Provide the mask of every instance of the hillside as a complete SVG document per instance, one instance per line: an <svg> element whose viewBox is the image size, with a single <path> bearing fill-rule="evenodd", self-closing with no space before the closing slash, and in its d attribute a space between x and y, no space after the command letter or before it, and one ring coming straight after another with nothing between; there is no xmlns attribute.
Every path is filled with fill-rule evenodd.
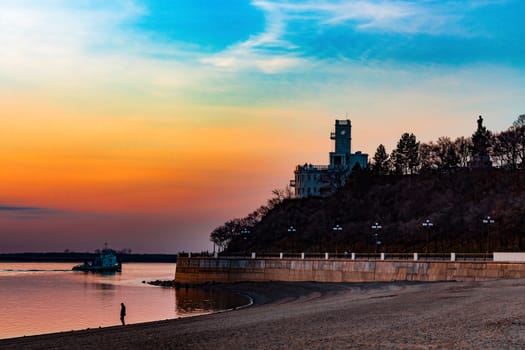
<svg viewBox="0 0 525 350"><path fill-rule="evenodd" d="M389 252L425 252L428 237L428 252L475 252L525 250L525 170L504 170L500 169L478 170L459 169L454 172L447 172L412 175L374 175L367 171L355 172L344 187L330 197L322 198L284 199L271 209L251 228L249 233L232 237L227 249L231 252L240 251L275 252L326 252L374 252L376 248L374 233L378 233L379 250ZM494 224L484 224L482 220L489 215L494 219ZM430 229L421 225L428 218L434 224ZM372 231L371 224L380 223L381 229ZM341 225L342 231L333 230L334 225ZM288 232L291 225L296 231Z"/></svg>

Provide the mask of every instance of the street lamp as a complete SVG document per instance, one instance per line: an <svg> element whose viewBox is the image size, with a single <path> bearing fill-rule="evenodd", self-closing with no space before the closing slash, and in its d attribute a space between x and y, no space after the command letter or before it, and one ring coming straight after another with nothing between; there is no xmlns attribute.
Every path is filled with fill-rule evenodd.
<svg viewBox="0 0 525 350"><path fill-rule="evenodd" d="M375 253L377 254L379 246L381 245L381 241L379 239L379 230L383 228L382 227L378 222L375 222L371 227L374 233L373 232L375 243Z"/></svg>
<svg viewBox="0 0 525 350"><path fill-rule="evenodd" d="M487 255L489 254L490 240L490 225L495 223L495 220L490 216L486 216L483 220L483 224L487 225L487 247L486 251Z"/></svg>
<svg viewBox="0 0 525 350"><path fill-rule="evenodd" d="M429 231L433 225L433 224L430 219L426 219L422 224L423 227L426 228L426 249L425 253L428 254L429 235Z"/></svg>
<svg viewBox="0 0 525 350"><path fill-rule="evenodd" d="M295 236L296 228L292 225L287 229L288 233L292 235L292 251L295 251Z"/></svg>
<svg viewBox="0 0 525 350"><path fill-rule="evenodd" d="M247 251L247 239L250 232L250 231L247 227L243 227L241 230L241 234L244 242L245 254Z"/></svg>
<svg viewBox="0 0 525 350"><path fill-rule="evenodd" d="M337 256L337 232L341 232L343 229L339 224L336 224L332 229L334 233L334 236L336 236L336 245L335 245L336 247L335 252Z"/></svg>

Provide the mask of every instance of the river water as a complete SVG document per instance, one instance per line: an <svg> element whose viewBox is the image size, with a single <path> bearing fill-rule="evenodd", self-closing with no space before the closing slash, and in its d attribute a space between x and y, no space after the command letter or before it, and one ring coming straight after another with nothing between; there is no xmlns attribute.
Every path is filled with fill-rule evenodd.
<svg viewBox="0 0 525 350"><path fill-rule="evenodd" d="M142 263L123 264L122 272L105 275L75 271L71 271L72 263L0 263L0 338L8 338L28 335L120 325L120 302L125 303L127 311L126 324L193 316L223 310L248 303L246 298L226 292L210 291L200 289L168 288L149 285L141 282L156 280L173 280L176 264Z"/></svg>

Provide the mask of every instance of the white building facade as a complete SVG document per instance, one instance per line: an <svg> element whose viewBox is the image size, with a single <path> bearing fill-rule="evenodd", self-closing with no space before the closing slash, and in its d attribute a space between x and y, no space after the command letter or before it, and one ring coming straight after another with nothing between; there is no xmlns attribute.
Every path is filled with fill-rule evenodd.
<svg viewBox="0 0 525 350"><path fill-rule="evenodd" d="M331 133L330 138L335 142L334 151L329 153L329 165L313 165L311 164L297 165L294 172L294 180L291 180L290 185L295 188L295 197L302 198L312 196L325 196L331 194L343 185L354 167L358 164L362 168L367 167L368 161L368 155L360 152L351 153L351 121L348 119L344 120L335 120L335 131Z"/></svg>

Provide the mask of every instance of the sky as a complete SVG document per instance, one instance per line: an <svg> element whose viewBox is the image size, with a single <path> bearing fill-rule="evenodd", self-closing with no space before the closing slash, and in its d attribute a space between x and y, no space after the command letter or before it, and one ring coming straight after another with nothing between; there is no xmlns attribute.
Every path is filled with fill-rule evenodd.
<svg viewBox="0 0 525 350"><path fill-rule="evenodd" d="M381 142L390 152L403 132L413 132L423 143L443 137L469 136L475 131L477 115L483 115L488 130L505 131L520 114L525 114L525 2L520 0L360 1L123 0L119 1L0 0L0 252L59 251L92 251L108 243L112 248L154 253L212 250L209 232L229 219L244 216L267 202L273 189L287 187L297 163L327 164L332 145L329 136L336 119L352 119L352 151L360 150L372 156Z"/></svg>

